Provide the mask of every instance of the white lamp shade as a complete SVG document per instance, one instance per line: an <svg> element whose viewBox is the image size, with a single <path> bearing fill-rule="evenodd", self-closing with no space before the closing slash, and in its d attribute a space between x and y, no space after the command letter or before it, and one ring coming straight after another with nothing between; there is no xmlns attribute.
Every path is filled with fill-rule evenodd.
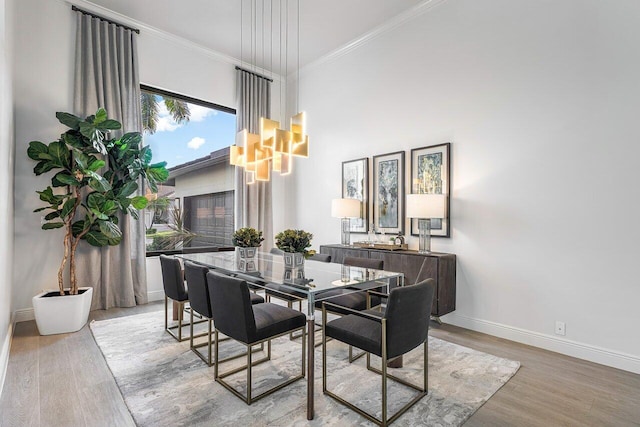
<svg viewBox="0 0 640 427"><path fill-rule="evenodd" d="M332 217L341 218L355 218L360 217L361 209L361 202L356 199L333 199L331 206L331 213Z"/></svg>
<svg viewBox="0 0 640 427"><path fill-rule="evenodd" d="M408 218L418 218L422 219L441 218L445 218L446 196L442 194L407 194L406 214Z"/></svg>

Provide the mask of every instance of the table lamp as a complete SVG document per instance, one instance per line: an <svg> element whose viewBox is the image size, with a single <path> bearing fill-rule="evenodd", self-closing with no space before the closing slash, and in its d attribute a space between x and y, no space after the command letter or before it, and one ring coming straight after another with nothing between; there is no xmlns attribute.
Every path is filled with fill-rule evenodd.
<svg viewBox="0 0 640 427"><path fill-rule="evenodd" d="M341 244L346 246L350 245L350 218L356 218L360 217L361 211L361 202L356 199L341 199L332 199L331 212L332 217L340 218L342 219L341 228Z"/></svg>
<svg viewBox="0 0 640 427"><path fill-rule="evenodd" d="M407 217L418 219L419 239L419 253L426 253L430 252L430 233L431 225L430 220L433 218L444 218L445 212L446 196L442 194L408 194L406 207Z"/></svg>

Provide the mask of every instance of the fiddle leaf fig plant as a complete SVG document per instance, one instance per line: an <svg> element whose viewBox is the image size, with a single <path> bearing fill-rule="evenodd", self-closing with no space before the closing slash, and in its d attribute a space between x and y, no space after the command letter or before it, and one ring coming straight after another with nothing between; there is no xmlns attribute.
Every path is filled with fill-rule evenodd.
<svg viewBox="0 0 640 427"><path fill-rule="evenodd" d="M63 257L58 273L58 282L61 296L65 294L63 276L65 265L69 260L69 294L78 294L78 286L76 281L75 256L78 245L83 240L89 244L98 247L119 245L122 240L122 232L119 227L119 214L130 214L137 220L139 210L146 207L148 200L143 196L136 195L140 182L147 184L152 192L157 193L157 184L169 178L165 162L151 164L152 153L149 147L142 146L142 135L138 132L127 133L119 138L109 138L109 132L121 129L121 123L108 117L106 111L101 108L95 114L83 119L69 113L57 112L56 116L60 122L70 128L56 140L47 145L39 141L31 141L26 154L37 163L33 171L38 176L51 171L57 172L51 177L51 184L41 191L36 191L44 205L33 212L46 211L42 230L65 228Z"/></svg>

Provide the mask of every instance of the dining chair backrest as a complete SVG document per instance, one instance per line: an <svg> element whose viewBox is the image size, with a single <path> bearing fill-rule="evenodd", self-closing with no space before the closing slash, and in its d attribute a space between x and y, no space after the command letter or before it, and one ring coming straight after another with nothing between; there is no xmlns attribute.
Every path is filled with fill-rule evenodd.
<svg viewBox="0 0 640 427"><path fill-rule="evenodd" d="M175 301L185 301L188 299L188 295L184 285L184 280L180 261L174 257L164 255L160 255L160 259L163 281L164 293L170 298Z"/></svg>
<svg viewBox="0 0 640 427"><path fill-rule="evenodd" d="M186 261L184 262L185 273L185 277L188 284L188 295L191 308L203 316L208 318L212 318L212 312L206 276L209 270L208 268Z"/></svg>
<svg viewBox="0 0 640 427"><path fill-rule="evenodd" d="M384 261L381 259L376 259L356 257L345 257L343 261L343 265L365 268L375 269L380 270L384 270Z"/></svg>
<svg viewBox="0 0 640 427"><path fill-rule="evenodd" d="M309 260L321 262L330 263L331 261L331 255L327 254L321 254L317 253L308 258L310 259Z"/></svg>
<svg viewBox="0 0 640 427"><path fill-rule="evenodd" d="M216 329L235 340L246 343L252 342L256 334L256 325L247 282L243 280L219 274L213 271L209 271L207 275L207 280L214 322Z"/></svg>
<svg viewBox="0 0 640 427"><path fill-rule="evenodd" d="M406 353L424 342L427 338L431 311L436 283L434 279L427 279L417 284L394 288L390 293L384 316L387 324L387 350L389 358Z"/></svg>

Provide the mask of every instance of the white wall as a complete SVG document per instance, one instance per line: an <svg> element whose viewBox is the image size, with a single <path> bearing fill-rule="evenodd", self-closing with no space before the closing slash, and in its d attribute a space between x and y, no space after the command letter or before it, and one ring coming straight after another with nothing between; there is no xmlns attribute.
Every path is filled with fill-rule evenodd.
<svg viewBox="0 0 640 427"><path fill-rule="evenodd" d="M640 147L637 122L640 109L640 58L636 48L640 35L640 3L633 0L605 2L580 0L521 2L505 0L450 0L356 49L302 70L301 107L307 111L312 157L303 168L294 168L295 179L290 188L296 225L315 233L314 246L339 241L339 220L330 217L330 200L340 196L341 161L402 150L420 147L452 142L451 239L432 239L433 250L457 254L457 310L442 320L627 369L640 373L640 341L638 337L640 290L636 268L640 236L638 192ZM566 338L554 335L555 320L566 321ZM410 246L417 247L416 237L409 239Z"/></svg>
<svg viewBox="0 0 640 427"><path fill-rule="evenodd" d="M30 318L31 297L44 288L56 287L56 275L59 264L62 235L60 230L41 232L39 215L31 212L40 205L35 190L46 187L48 179L34 176L32 171L34 164L25 154L29 141L37 139L47 143L65 130L55 119L55 111L72 111L75 23L69 3L60 0L19 0L16 5L15 45L17 53L15 63L15 128L16 150L15 247L16 253L30 256L16 256L13 295L14 308L20 319ZM142 30L138 39L140 74L141 81L146 84L230 107L235 109L235 73L232 61L183 40L167 35L136 22L125 22ZM276 80L273 91L272 111L279 111L279 86ZM81 6L91 9L91 5L79 0ZM101 9L98 13L109 16L109 12ZM38 268L33 268L34 262L38 262Z"/></svg>
<svg viewBox="0 0 640 427"><path fill-rule="evenodd" d="M0 252L0 305L0 394L2 390L8 361L12 327L12 289L13 251L13 172L14 157L13 134L14 130L13 119L13 92L11 83L12 69L12 58L13 52L11 38L13 0L0 0L0 164L0 192L3 196L3 202L0 206Z"/></svg>

